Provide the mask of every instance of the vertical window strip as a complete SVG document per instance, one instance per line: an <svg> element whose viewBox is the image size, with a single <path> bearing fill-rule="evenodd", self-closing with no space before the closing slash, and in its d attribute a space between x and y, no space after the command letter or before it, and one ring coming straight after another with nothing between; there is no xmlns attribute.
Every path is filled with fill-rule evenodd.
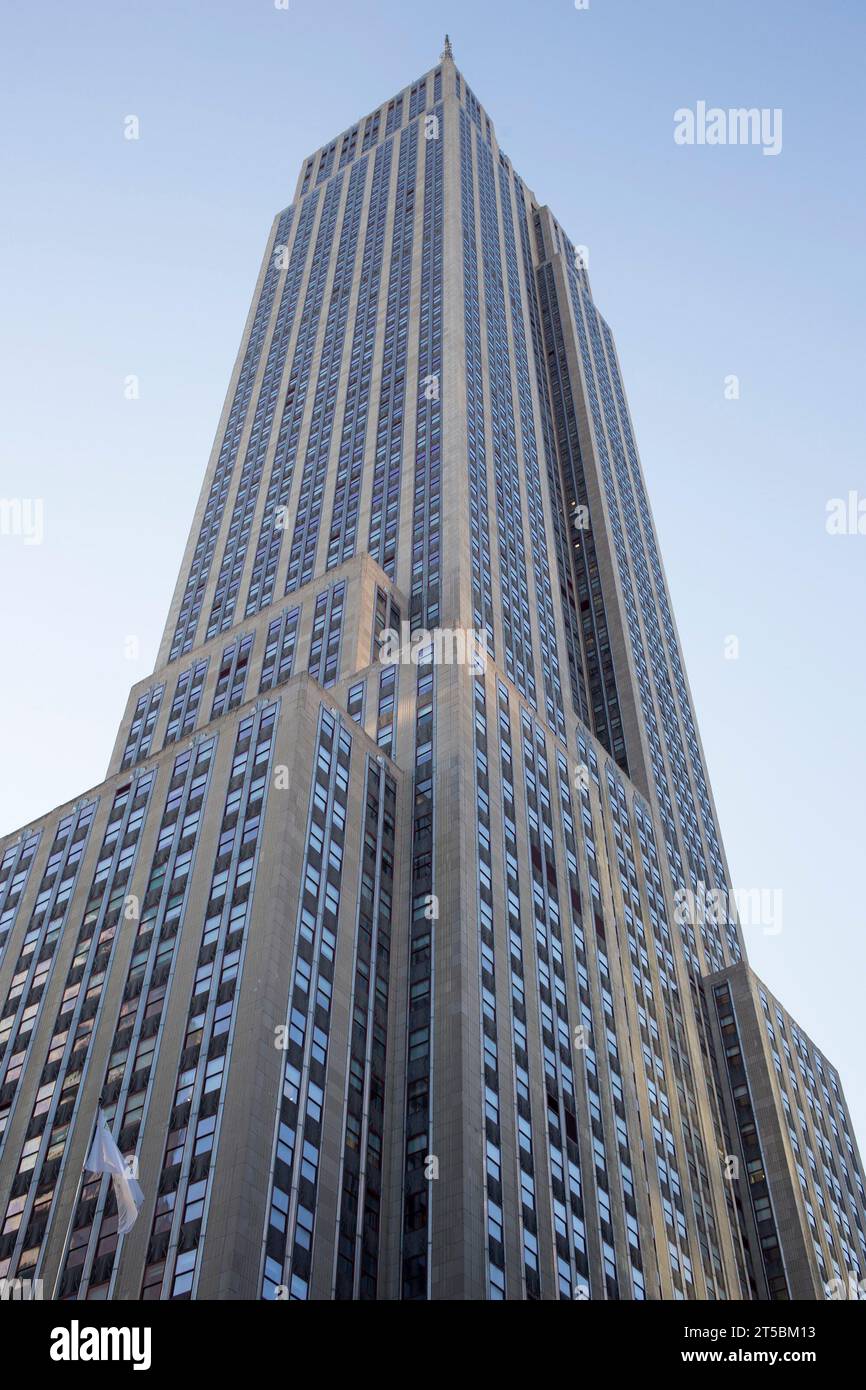
<svg viewBox="0 0 866 1390"><path fill-rule="evenodd" d="M222 655L211 713L211 720L216 718L240 705L243 701L247 671L254 638L254 633L249 633L237 639L225 648Z"/></svg>
<svg viewBox="0 0 866 1390"><path fill-rule="evenodd" d="M329 1055L330 1016L337 945L352 739L338 716L322 705L320 713L287 1012L282 1094L277 1115L261 1291L264 1300L287 1296L292 1301L307 1301L310 1291L311 1255Z"/></svg>
<svg viewBox="0 0 866 1390"><path fill-rule="evenodd" d="M329 177L333 169L334 160L336 151L336 142L333 142L321 151L316 178L316 183L322 183Z"/></svg>
<svg viewBox="0 0 866 1390"><path fill-rule="evenodd" d="M523 473L527 494L528 536L530 543L542 659L541 663L547 720L553 732L564 740L566 735L544 514L523 311L523 295L520 282L512 206L512 186L507 169L500 163L499 178L511 323L524 464Z"/></svg>
<svg viewBox="0 0 866 1390"><path fill-rule="evenodd" d="M210 659L205 658L179 675L171 707L169 711L168 721L163 748L180 739L195 728L199 705Z"/></svg>
<svg viewBox="0 0 866 1390"><path fill-rule="evenodd" d="M400 140L382 368L368 546L369 552L390 578L395 577L399 515L412 257L414 233L418 126L416 122L403 129Z"/></svg>
<svg viewBox="0 0 866 1390"><path fill-rule="evenodd" d="M432 1101L433 1017L432 1000L435 906L434 871L435 668L430 647L418 655L415 723L414 784L409 952L410 997L408 1003L402 1246L402 1299L425 1301L429 1296L429 1253L432 1225L432 1182L426 1171L426 1156L432 1152Z"/></svg>
<svg viewBox="0 0 866 1390"><path fill-rule="evenodd" d="M378 110L368 117L366 122L362 146L362 151L366 151L378 144L381 116L381 112Z"/></svg>
<svg viewBox="0 0 866 1390"><path fill-rule="evenodd" d="M326 568L332 568L353 555L355 551L378 312L385 239L385 229L390 189L393 141L389 139L376 152L362 262L335 484Z"/></svg>
<svg viewBox="0 0 866 1390"><path fill-rule="evenodd" d="M554 380L548 377L541 326L542 316L540 285L542 271L535 272L529 233L525 192L520 180L515 176L516 198L533 353L533 363L540 407L548 489L550 497L554 548L556 556L561 608L566 642L565 652L568 665L573 711L583 723L591 723L586 692L570 549L566 536L566 513L554 434L551 403L554 387Z"/></svg>
<svg viewBox="0 0 866 1390"><path fill-rule="evenodd" d="M155 725L158 717L165 688L165 684L160 684L143 693L137 701L121 762L121 770L125 770L146 758L149 754Z"/></svg>
<svg viewBox="0 0 866 1390"><path fill-rule="evenodd" d="M291 493L295 462L303 421L314 352L345 175L339 172L326 187L305 298L297 333L292 363L285 390L283 410L273 458L247 600L245 614L249 616L265 607L272 601L283 535L288 526L288 505Z"/></svg>
<svg viewBox="0 0 866 1390"><path fill-rule="evenodd" d="M523 1296L536 1299L540 1292L537 1256L537 1221L535 1167L535 1144L530 1087L530 1061L525 968L516 803L514 753L511 727L508 688L501 682L497 682L497 698L506 904L509 939L509 979L511 999L511 1032L513 1059L514 1089L511 1097L517 1138L516 1158L519 1183L517 1219L521 1253L520 1279ZM488 1177L500 1183L503 1158L500 1146L486 1142L486 1162Z"/></svg>
<svg viewBox="0 0 866 1390"><path fill-rule="evenodd" d="M382 1175L388 1007L395 837L396 783L368 757L360 888L355 937L354 972L347 1071L348 1079L340 1184L340 1209L336 1249L335 1298L369 1300L377 1296L382 1197Z"/></svg>
<svg viewBox="0 0 866 1390"><path fill-rule="evenodd" d="M419 114L425 110L427 102L427 80L426 77L419 80L420 81L411 87L410 94L408 116L410 122Z"/></svg>
<svg viewBox="0 0 866 1390"><path fill-rule="evenodd" d="M344 135L341 146L339 162L339 168L342 169L353 161L355 157L359 130L357 125Z"/></svg>
<svg viewBox="0 0 866 1390"><path fill-rule="evenodd" d="M499 235L499 223L492 155L480 134L475 137L484 297L487 328L487 356L493 469L500 558L500 603L504 640L506 673L534 708L537 702L529 605L519 466L517 459L511 371Z"/></svg>
<svg viewBox="0 0 866 1390"><path fill-rule="evenodd" d="M308 200L301 210L296 234L289 258L254 415L239 479L235 502L215 591L207 633L209 637L230 627L233 620L251 536L251 530L278 404L283 374L296 317L298 299L307 263L312 230L318 202L315 197ZM286 246L278 247L279 263L284 264Z"/></svg>
<svg viewBox="0 0 866 1390"><path fill-rule="evenodd" d="M589 688L584 697L586 707L581 716L608 750L624 765L625 748L594 540L589 513L589 500L578 434L577 417L568 372L560 310L556 295L552 266L548 264L538 271L552 403L556 422L561 464L560 500L569 537L577 599L582 617L580 638Z"/></svg>
<svg viewBox="0 0 866 1390"><path fill-rule="evenodd" d="M269 624L260 682L260 692L264 692L288 681L292 674L300 614L300 607L291 609L286 609Z"/></svg>
<svg viewBox="0 0 866 1390"><path fill-rule="evenodd" d="M460 111L461 201L465 297L464 309L466 354L467 419L467 446L469 481L473 609L473 619L476 630L485 635L487 653L495 659L495 639L493 617L488 489L485 436L485 420L481 347L480 311L471 130L465 111Z"/></svg>
<svg viewBox="0 0 866 1390"><path fill-rule="evenodd" d="M383 667L380 671L377 728L377 744L382 751L392 758L396 758L396 730L398 678L398 665L394 663Z"/></svg>
<svg viewBox="0 0 866 1390"><path fill-rule="evenodd" d="M357 245L364 202L368 161L365 155L352 169L343 219L319 363L319 369L305 459L302 471L285 587L286 594L309 582L313 575L325 488L325 480L330 449L354 273Z"/></svg>
<svg viewBox="0 0 866 1390"><path fill-rule="evenodd" d="M350 687L347 698L347 712L352 719L362 727L364 726L365 710L366 681L361 681Z"/></svg>
<svg viewBox="0 0 866 1390"><path fill-rule="evenodd" d="M440 615L441 507L441 479L442 415L441 411L444 196L443 164L444 116L441 104L433 113L432 139L425 128L424 197L421 279L419 311L419 335L412 546L412 578L410 616L411 625L429 630L438 625Z"/></svg>
<svg viewBox="0 0 866 1390"><path fill-rule="evenodd" d="M551 1215L554 1223L556 1280L560 1298L580 1298L582 1269L578 1266L573 1224L569 1224L556 1204L564 1208L566 1166L577 1161L576 1095L573 1068L572 1038L566 990L556 854L554 844L548 756L544 732L525 709L520 711L526 815L533 908L533 929L538 990L537 1004L542 1044L542 1061L548 1098L547 1117L547 1146L550 1175ZM540 1297L537 1249L524 1248L528 1297ZM594 1122L601 1125L600 1115Z"/></svg>
<svg viewBox="0 0 866 1390"><path fill-rule="evenodd" d="M21 901L27 885L37 849L41 841L42 831L38 829L32 832L26 832L5 849L0 866L0 965L15 925ZM2 1133L3 1112L0 1108L0 1133Z"/></svg>
<svg viewBox="0 0 866 1390"><path fill-rule="evenodd" d="M386 137L399 128L402 122L403 102L402 94L389 102L387 107L385 133Z"/></svg>
<svg viewBox="0 0 866 1390"><path fill-rule="evenodd" d="M341 581L317 596L315 608L308 669L311 676L326 688L336 683L339 668L339 656L346 586L345 581Z"/></svg>
<svg viewBox="0 0 866 1390"><path fill-rule="evenodd" d="M489 755L485 679L482 671L474 675L476 833L478 842L477 893L481 1044L484 1091L484 1155L487 1297L492 1300L504 1300L506 1288L502 1174L501 1169L501 1106L495 965L495 941L493 899L493 868L491 834Z"/></svg>
<svg viewBox="0 0 866 1390"><path fill-rule="evenodd" d="M386 633L395 634L402 639L402 617L400 608L390 591L376 585L373 614L373 630L371 648L371 662L375 664L382 660L382 649Z"/></svg>
<svg viewBox="0 0 866 1390"><path fill-rule="evenodd" d="M279 276L274 249L287 241L295 213L294 205L281 212L269 249L267 267L246 346L224 435L211 484L169 655L170 662L189 652L195 644L196 629L212 560L230 487L230 483L268 325Z"/></svg>

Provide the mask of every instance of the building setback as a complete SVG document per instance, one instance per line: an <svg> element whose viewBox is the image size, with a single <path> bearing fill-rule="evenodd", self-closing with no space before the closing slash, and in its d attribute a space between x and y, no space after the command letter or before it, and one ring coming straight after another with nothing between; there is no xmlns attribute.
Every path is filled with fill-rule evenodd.
<svg viewBox="0 0 866 1390"><path fill-rule="evenodd" d="M274 220L153 675L132 689L104 782L0 843L0 1280L37 1280L57 1299L818 1299L866 1273L863 1172L837 1073L749 971L612 334L593 301L583 256L514 171L447 45L438 66L303 162L292 203ZM137 1223L121 1238L109 1178L82 1173L101 1106L146 1195ZM692 911L711 892L723 911ZM395 631L404 649L385 660Z"/></svg>

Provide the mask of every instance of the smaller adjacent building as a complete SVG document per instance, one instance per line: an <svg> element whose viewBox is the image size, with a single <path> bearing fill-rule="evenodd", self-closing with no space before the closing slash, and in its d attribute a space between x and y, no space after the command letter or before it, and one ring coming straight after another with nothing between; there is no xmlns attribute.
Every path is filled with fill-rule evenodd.
<svg viewBox="0 0 866 1390"><path fill-rule="evenodd" d="M866 1196L857 1146L837 1071L745 962L708 976L704 981L732 1152L731 1169L743 1228L751 1232L752 1270L756 1297L776 1300L863 1297L866 1286L861 1251L866 1225Z"/></svg>

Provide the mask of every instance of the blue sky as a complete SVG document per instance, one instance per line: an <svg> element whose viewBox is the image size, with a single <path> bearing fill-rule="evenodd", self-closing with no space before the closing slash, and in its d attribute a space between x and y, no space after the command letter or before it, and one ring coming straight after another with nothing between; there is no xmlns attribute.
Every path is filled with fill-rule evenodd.
<svg viewBox="0 0 866 1390"><path fill-rule="evenodd" d="M683 0L594 0L580 13L571 0L473 0L423 6L364 0L291 0L287 12L267 0L91 0L87 3L7 6L2 83L3 292L1 496L44 498L45 540L39 547L0 535L5 675L0 691L0 832L19 826L102 778L129 686L150 671L271 218L290 199L301 158L435 63L448 28L461 67L519 173L588 252L595 296L616 335L735 885L784 890L782 934L747 936L753 965L840 1069L861 1137L866 1135L866 1086L860 1017L864 976L863 611L866 536L826 534L826 501L866 489L863 444L863 58L866 10L859 0L729 0L722 6ZM783 149L775 158L754 147L680 147L673 142L674 111L698 103L783 109ZM123 139L124 117L139 117L140 140ZM740 399L725 400L725 377L739 377ZM140 399L125 399L124 379L139 377ZM725 638L739 638L739 658L725 660Z"/></svg>

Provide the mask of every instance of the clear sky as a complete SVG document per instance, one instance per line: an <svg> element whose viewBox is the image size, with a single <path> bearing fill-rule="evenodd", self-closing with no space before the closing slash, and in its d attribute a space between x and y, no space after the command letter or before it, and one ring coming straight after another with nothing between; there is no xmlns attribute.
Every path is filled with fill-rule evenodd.
<svg viewBox="0 0 866 1390"><path fill-rule="evenodd" d="M747 932L752 964L839 1069L866 1144L866 1069L863 1062L864 908L864 536L826 533L827 500L866 490L864 458L863 62L866 10L862 0L594 0L581 12L571 0L469 0L421 5L399 0L291 0L287 12L268 0L46 0L6 4L2 66L2 429L0 497L44 499L44 543L0 534L4 677L0 686L0 833L18 827L101 780L130 684L150 672L271 218L290 199L301 158L436 63L447 28L459 63L519 173L588 253L595 298L616 334L735 886L784 891L782 933ZM678 146L673 139L675 110L697 104L782 109L784 142L775 158L752 146ZM139 117L140 140L123 139L126 116ZM139 377L140 399L124 398L127 376ZM725 399L727 376L739 377L739 400ZM737 660L724 656L730 636L740 639Z"/></svg>

